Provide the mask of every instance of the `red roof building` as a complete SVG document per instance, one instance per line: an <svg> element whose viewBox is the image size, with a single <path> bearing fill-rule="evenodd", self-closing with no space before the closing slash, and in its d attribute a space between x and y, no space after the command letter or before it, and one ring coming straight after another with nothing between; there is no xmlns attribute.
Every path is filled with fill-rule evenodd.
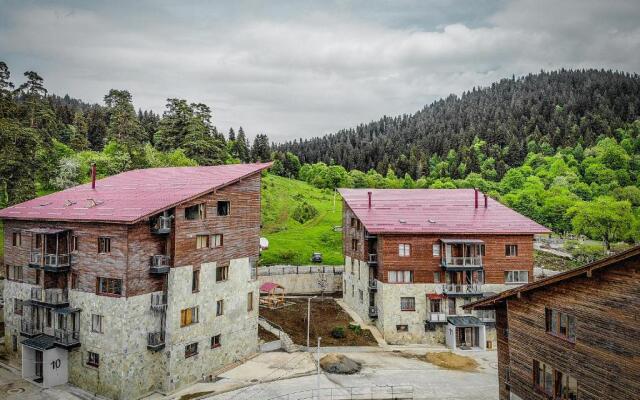
<svg viewBox="0 0 640 400"><path fill-rule="evenodd" d="M98 180L93 190L91 183L81 185L34 199L0 210L0 219L26 219L31 220L108 222L132 224L159 212L208 193L212 192L239 181L269 167L271 163L259 163L255 164L240 164L213 166L156 168L133 170Z"/></svg>
<svg viewBox="0 0 640 400"><path fill-rule="evenodd" d="M495 331L492 327L494 315L490 312L463 310L463 305L492 293L500 292L533 280L533 243L535 234L549 234L550 230L474 189L340 189L343 200L343 248L345 256L345 265L343 297L346 303L357 311L362 318L376 324L387 341L394 344L409 343L445 343L457 349L494 347L495 343Z"/></svg>

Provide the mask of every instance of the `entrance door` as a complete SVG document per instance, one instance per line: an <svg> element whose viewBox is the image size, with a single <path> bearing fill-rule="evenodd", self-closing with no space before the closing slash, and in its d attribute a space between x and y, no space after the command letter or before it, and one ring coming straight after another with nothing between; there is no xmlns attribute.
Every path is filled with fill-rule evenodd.
<svg viewBox="0 0 640 400"><path fill-rule="evenodd" d="M35 373L36 377L35 381L41 383L43 380L43 352L39 350L35 350Z"/></svg>

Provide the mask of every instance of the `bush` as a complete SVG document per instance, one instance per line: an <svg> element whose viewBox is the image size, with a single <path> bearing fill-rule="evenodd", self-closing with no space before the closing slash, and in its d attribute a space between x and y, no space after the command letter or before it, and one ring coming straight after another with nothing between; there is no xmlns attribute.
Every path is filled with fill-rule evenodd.
<svg viewBox="0 0 640 400"><path fill-rule="evenodd" d="M345 333L345 328L342 326L337 326L333 328L331 332L331 336L336 339L338 339L345 338L346 334Z"/></svg>
<svg viewBox="0 0 640 400"><path fill-rule="evenodd" d="M362 333L362 329L360 325L352 323L349 324L349 329L353 331L355 334L359 335Z"/></svg>
<svg viewBox="0 0 640 400"><path fill-rule="evenodd" d="M304 201L297 206L293 211L292 218L302 224L312 219L318 215L318 210L312 205Z"/></svg>

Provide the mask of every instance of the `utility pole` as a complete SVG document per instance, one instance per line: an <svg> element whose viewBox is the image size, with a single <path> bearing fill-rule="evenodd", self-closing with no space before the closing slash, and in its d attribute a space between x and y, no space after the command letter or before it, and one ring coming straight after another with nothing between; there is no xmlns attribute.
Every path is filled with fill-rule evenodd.
<svg viewBox="0 0 640 400"><path fill-rule="evenodd" d="M320 347L321 337L318 337L317 348L317 382L318 400L320 397Z"/></svg>
<svg viewBox="0 0 640 400"><path fill-rule="evenodd" d="M309 349L310 343L310 302L311 300L316 298L318 296L314 296L312 297L308 297L307 324L307 338L306 343L307 349Z"/></svg>

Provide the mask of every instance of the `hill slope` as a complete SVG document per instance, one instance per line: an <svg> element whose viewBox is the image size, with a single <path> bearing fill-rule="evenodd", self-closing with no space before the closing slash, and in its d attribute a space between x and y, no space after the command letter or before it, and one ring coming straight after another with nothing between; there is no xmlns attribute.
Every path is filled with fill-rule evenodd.
<svg viewBox="0 0 640 400"><path fill-rule="evenodd" d="M545 143L553 148L581 143L585 147L593 145L600 135L608 135L624 124L640 117L640 75L598 70L542 72L515 79L504 79L485 88L475 88L459 97L453 95L435 102L412 115L388 117L322 137L282 144L276 149L294 152L303 163L323 162L340 164L348 170L355 169L366 171L374 168L384 175L391 166L399 177L408 172L414 179L429 173L431 155L444 157L453 149L466 168L458 173L480 172L481 167L472 150L472 144L475 137L487 142L487 156L495 159L496 169L500 178L509 166L521 165L527 152L527 142L534 140L539 144Z"/></svg>
<svg viewBox="0 0 640 400"><path fill-rule="evenodd" d="M333 229L342 225L342 199L332 191L319 189L301 181L281 177L269 174L264 177L262 183L262 235L269 240L269 249L263 251L261 258L262 265L281 264L303 265L309 264L312 252L322 252L324 265L339 265L343 264L342 253L342 241L341 232ZM315 208L319 214L303 223L298 222L294 217L297 208L305 202Z"/></svg>

